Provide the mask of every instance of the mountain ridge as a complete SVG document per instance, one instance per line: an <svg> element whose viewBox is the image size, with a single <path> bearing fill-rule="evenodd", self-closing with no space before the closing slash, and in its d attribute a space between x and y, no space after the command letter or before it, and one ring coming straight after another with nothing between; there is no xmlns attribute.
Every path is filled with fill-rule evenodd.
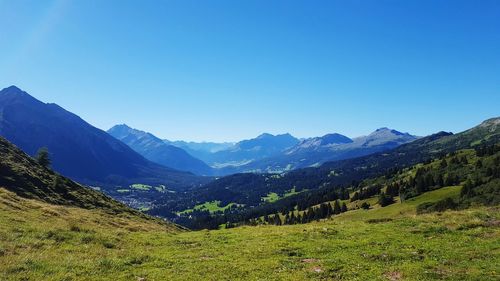
<svg viewBox="0 0 500 281"><path fill-rule="evenodd" d="M207 164L189 154L181 148L168 144L161 139L148 132L132 128L125 124L116 125L109 129L107 133L126 144L134 150L149 160L165 166L184 171L188 171L200 175L213 175L213 170Z"/></svg>
<svg viewBox="0 0 500 281"><path fill-rule="evenodd" d="M317 167L302 168L279 174L264 173L258 174L248 173L238 174L222 177L176 199L174 204L171 198L159 199L150 213L157 215L164 215L172 219L183 220L183 223L190 223L192 219L170 217L170 214L190 208L197 204L202 204L206 202L219 202L220 206L235 204L242 207L235 208L233 212L226 215L241 218L242 213L252 215L257 213L261 216L265 214L258 212L268 210L279 211L281 207L272 207L272 202L266 203L265 199L272 195L292 205L309 196L323 196L322 194L330 190L338 190L366 179L390 175L399 170L410 167L419 163L425 163L433 159L437 159L461 149L467 149L498 144L500 140L500 117L456 134L441 132L415 140L392 149L356 158L327 162ZM218 216L213 222L217 225L223 223Z"/></svg>
<svg viewBox="0 0 500 281"><path fill-rule="evenodd" d="M262 159L237 167L226 167L225 175L238 172L284 172L296 169L309 167L318 166L329 161L334 161L359 157L386 150L392 149L401 145L418 139L418 137L392 129L384 128L380 128L366 136L357 137L352 139L337 133L328 134L322 137L315 137L302 140L297 145L286 150L280 155L275 156Z"/></svg>
<svg viewBox="0 0 500 281"><path fill-rule="evenodd" d="M62 174L80 182L93 185L126 185L138 182L157 184L167 184L175 188L180 188L197 184L206 180L185 172L178 171L152 162L146 159L121 142L112 137L105 132L91 125L75 114L68 111L56 104L47 104L40 101L15 86L11 86L0 91L0 135L4 137L30 155L34 155L40 147L48 147L53 163L54 169Z"/></svg>

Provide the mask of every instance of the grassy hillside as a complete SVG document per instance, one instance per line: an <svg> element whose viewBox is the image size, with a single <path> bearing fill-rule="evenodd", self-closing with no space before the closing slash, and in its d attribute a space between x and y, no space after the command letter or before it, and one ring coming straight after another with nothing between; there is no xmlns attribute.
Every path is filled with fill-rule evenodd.
<svg viewBox="0 0 500 281"><path fill-rule="evenodd" d="M416 215L416 206L458 196L461 187L448 187L426 192L405 201L382 208L376 206L369 210L352 210L328 219L305 224L279 226L264 225L253 227L246 226L222 230L190 232L140 214L96 192L57 175L42 166L7 142L2 141L1 178L4 187L0 188L0 280L284 280L498 280L500 257L500 213L497 207L476 207L466 210Z"/></svg>
<svg viewBox="0 0 500 281"><path fill-rule="evenodd" d="M301 169L282 174L237 174L221 178L211 182L198 189L193 190L180 194L163 196L153 203L150 214L166 217L191 228L216 228L227 221L235 222L245 220L267 214L275 213L284 209L292 210L298 205L313 198L322 197L323 201L330 200L327 193L343 192L343 188L355 186L361 181L387 175L413 166L417 164L440 158L461 149L473 149L479 147L490 146L500 142L500 118L492 118L473 128L455 135L443 132L416 140L392 150L353 159L326 163L318 168ZM215 201L221 201L222 207L232 203L243 207L234 208L224 213L214 215L203 212L192 213L188 216L178 217L178 213L204 203ZM278 197L283 198L292 188L298 193L283 200L261 200L274 192Z"/></svg>
<svg viewBox="0 0 500 281"><path fill-rule="evenodd" d="M31 199L25 199L5 190L0 192L0 280L309 280L498 280L500 259L500 213L498 208L479 208L415 216L415 206L425 201L435 201L456 193L457 187L429 192L400 204L395 204L384 208L350 211L331 219L301 225L244 227L214 231L181 232L153 221L132 219L126 215L116 216L97 210L57 206Z"/></svg>
<svg viewBox="0 0 500 281"><path fill-rule="evenodd" d="M0 137L0 190L3 196L2 205L23 211L28 207L18 205L17 202L24 202L21 198L32 199L36 199L31 202L47 203L56 206L61 210L65 210L65 207L70 208L90 210L98 210L114 216L124 216L128 217L132 220L142 220L160 222L160 220L156 220L109 197L100 192L79 184L56 173L48 167L43 166L36 160L28 155L6 140ZM24 213L20 212L19 216L22 217ZM171 228L178 228L172 225Z"/></svg>
<svg viewBox="0 0 500 281"><path fill-rule="evenodd" d="M94 208L100 208L115 212L134 212L129 208L122 204L98 192L74 182L64 177L41 165L34 159L30 157L22 151L1 137L0 138L0 186L17 194L23 197L41 200L48 203L75 206L89 209Z"/></svg>
<svg viewBox="0 0 500 281"><path fill-rule="evenodd" d="M212 231L184 231L176 226L141 214L89 188L82 186L55 173L41 165L8 142L0 138L0 276L0 280L261 280L498 280L500 276L500 211L496 202L499 181L492 180L498 175L498 151L495 146L475 151L465 150L396 173L392 176L376 178L362 182L362 186L380 185L386 193L388 187L396 182L407 183L411 196L400 202L384 207L377 206L375 197L363 198L349 203L351 210L327 219L305 224L278 226L268 225L248 226ZM414 191L420 178L426 179L436 171L455 174L472 175L473 183L466 183L470 190L464 195L462 186L435 187ZM439 202L448 197L469 199L469 209L416 215L418 206ZM370 201L373 208L353 210L355 204ZM493 206L487 207L475 205L485 200Z"/></svg>
<svg viewBox="0 0 500 281"><path fill-rule="evenodd" d="M482 145L472 149L459 150L408 168L393 170L383 176L363 180L357 184L338 188L327 187L314 190L308 192L304 191L280 198L276 196L263 199L272 198L277 200L267 200L266 204L243 211L241 207L228 209L218 213L196 212L197 217L191 220L200 224L190 224L201 228L206 227L207 222L214 222L214 227L250 224L290 224L303 223L327 217L349 209L370 208L410 199L422 193L446 187L456 187L460 189L462 185L467 189L458 196L448 196L446 200L418 207L420 212L429 212L450 209L465 208L471 205L479 204L493 206L500 204L500 144L487 146ZM339 200L337 212L334 203ZM346 208L341 208L341 204L346 204ZM278 216L282 221L275 220ZM247 186L252 186L250 181ZM381 203L382 197L385 202Z"/></svg>

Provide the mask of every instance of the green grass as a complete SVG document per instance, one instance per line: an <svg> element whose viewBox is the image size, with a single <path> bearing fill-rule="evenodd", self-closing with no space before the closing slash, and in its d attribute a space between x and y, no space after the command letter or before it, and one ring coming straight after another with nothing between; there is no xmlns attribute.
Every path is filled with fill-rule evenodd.
<svg viewBox="0 0 500 281"><path fill-rule="evenodd" d="M195 210L205 211L209 211L210 213L214 213L220 211L222 212L230 208L235 205L237 204L233 203L229 203L228 205L224 206L220 206L221 201L210 201L212 202L207 202L200 204L196 205L195 207L191 209L187 209L178 213L179 214L187 214L192 212Z"/></svg>
<svg viewBox="0 0 500 281"><path fill-rule="evenodd" d="M130 185L130 188L138 190L148 191L152 189L152 186L144 184L134 184Z"/></svg>
<svg viewBox="0 0 500 281"><path fill-rule="evenodd" d="M214 231L187 232L153 221L128 215L109 214L101 211L58 206L21 198L10 192L0 191L0 280L137 280L141 278L148 280L498 280L500 257L500 213L497 208L478 208L415 216L413 207L428 200L439 200L442 196L456 196L457 187L450 187L420 196L411 201L366 211L351 211L327 220L303 225L244 227Z"/></svg>
<svg viewBox="0 0 500 281"><path fill-rule="evenodd" d="M394 218L406 216L416 216L416 207L425 202L435 202L448 197L455 198L459 196L461 187L459 186L452 186L450 187L446 187L425 193L419 196L407 200L403 203L397 202L394 204L384 207L383 208L376 204L378 198L370 198L365 200L361 200L357 202L352 202L350 206L356 205L360 205L364 202L369 202L373 209L367 211L362 209L354 210L346 213L339 217L343 220L364 220L371 219Z"/></svg>
<svg viewBox="0 0 500 281"><path fill-rule="evenodd" d="M295 187L288 191L282 196L278 195L277 193L273 192L268 193L266 196L261 198L262 201L271 203L283 198L284 198L300 193L306 191L306 189L303 190L299 192L296 191Z"/></svg>
<svg viewBox="0 0 500 281"><path fill-rule="evenodd" d="M284 196L284 198L287 197L298 194L307 190L305 189L299 192L297 192L295 187L293 188L284 194L283 198Z"/></svg>
<svg viewBox="0 0 500 281"><path fill-rule="evenodd" d="M280 199L280 197L277 193L273 192L271 192L266 195L267 196L260 198L263 200L261 201L268 202L274 202Z"/></svg>

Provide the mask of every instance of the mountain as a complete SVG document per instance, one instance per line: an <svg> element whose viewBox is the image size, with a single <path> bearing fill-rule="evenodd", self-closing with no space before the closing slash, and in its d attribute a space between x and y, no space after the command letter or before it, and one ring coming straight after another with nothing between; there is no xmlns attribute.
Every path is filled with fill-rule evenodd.
<svg viewBox="0 0 500 281"><path fill-rule="evenodd" d="M184 141L171 141L164 139L163 141L168 144L178 147L184 150L194 157L199 159L207 163L209 162L211 158L210 156L215 153L221 151L226 150L234 146L236 144L231 142L223 142L219 143L215 142L196 142L188 141L190 142Z"/></svg>
<svg viewBox="0 0 500 281"><path fill-rule="evenodd" d="M264 133L253 139L241 141L232 145L227 143L221 144L211 143L186 145L189 143L180 141L174 142L164 141L170 144L183 148L191 154L204 161L212 167L215 175L228 175L237 173L260 172L283 172L305 167L318 166L325 162L353 158L394 148L400 145L417 139L417 137L409 134L386 128L381 128L368 135L352 139L337 133L328 134L321 137L316 137L300 140L288 134L275 135Z"/></svg>
<svg viewBox="0 0 500 281"><path fill-rule="evenodd" d="M231 147L211 154L207 160L210 165L217 168L232 166L236 167L242 165L253 162L253 161L280 154L286 149L292 147L300 142L298 139L289 134L283 134L275 135L264 133L253 139L244 140L237 143Z"/></svg>
<svg viewBox="0 0 500 281"><path fill-rule="evenodd" d="M500 234L498 204L491 207L479 206L464 210L447 211L441 214L418 214L425 206L425 211L443 206L442 202L449 202L447 198L460 196L460 187L453 186L427 192L403 202L382 207L375 203L376 197L354 201L346 200L347 209L336 215L325 217L319 211L321 207L306 211L294 210L295 216L285 215L279 223L290 224L284 227L277 226L275 214L244 222L249 226L232 228L236 223L227 224L228 228L215 231L184 231L175 225L139 213L109 199L100 199L101 194L89 189L77 191L68 186L68 194L74 195L84 204L109 200L109 208L91 204L86 208L73 205L74 201L48 203L42 198L65 198L65 184L59 191L51 190L53 173L37 164L21 151L5 153L4 149L15 149L10 145L4 146L0 139L0 180L7 180L9 190L3 189L4 182L0 183L0 280L243 280L498 280L497 247ZM43 197L29 199L12 192L27 185L33 190L38 188ZM373 206L368 210L356 207L367 201ZM474 187L480 197L486 188ZM312 218L318 222L304 224Z"/></svg>
<svg viewBox="0 0 500 281"><path fill-rule="evenodd" d="M80 182L95 185L127 185L137 183L160 184L177 189L200 184L209 180L189 173L179 171L151 162L105 132L92 126L73 113L69 112L55 104L45 104L16 87L12 86L0 91L0 134L30 155L34 155L40 147L47 147L50 153L54 169L62 174Z"/></svg>
<svg viewBox="0 0 500 281"><path fill-rule="evenodd" d="M500 118L494 118L485 121L478 126L457 134L442 132L415 140L392 149L360 157L329 162L325 163L318 167L302 168L279 174L252 174L248 173L236 174L220 178L205 185L198 189L190 191L174 199L158 199L150 213L165 216L211 202L217 202L222 208L231 204L241 207L233 210L236 216L246 213L256 213L263 209L274 210L271 202L281 198L293 205L301 201L304 197L315 196L315 192L323 192L330 189L337 190L363 180L392 174L396 171L421 163L440 158L447 154L463 149L479 148L500 143ZM364 138L360 143L374 143L372 135L400 135L383 128ZM188 223L197 218L192 217L183 222ZM174 219L181 220L180 218L172 217Z"/></svg>
<svg viewBox="0 0 500 281"><path fill-rule="evenodd" d="M33 159L5 139L0 136L0 187L15 193L22 197L39 200L51 204L64 205L89 209L94 208L99 208L116 212L126 212L135 213L137 212L95 190L81 185L52 171L53 170L44 167L39 164Z"/></svg>
<svg viewBox="0 0 500 281"><path fill-rule="evenodd" d="M47 268L60 263L69 253L79 249L85 249L86 257L90 260L95 260L104 253L101 249L115 250L125 236L139 231L146 233L153 231L166 235L183 232L183 228L166 221L148 216L108 197L100 192L84 186L58 174L42 165L0 136L0 237L0 280L24 279L29 280L56 280L68 277L67 273L62 274ZM42 264L40 259L45 259L43 272L39 270L43 267L29 268L22 266L28 254L32 257L25 263ZM83 258L74 257L81 266ZM67 270L75 272L76 264ZM26 249L25 254L14 249ZM9 269L18 268L17 273ZM83 279L81 274L80 276L73 279ZM89 279L102 279L95 276ZM18 233L12 237L8 235ZM99 268L97 264L92 268Z"/></svg>
<svg viewBox="0 0 500 281"><path fill-rule="evenodd" d="M366 136L359 137L352 139L337 133L303 140L296 145L274 156L262 159L237 167L228 167L224 169L224 174L240 172L282 172L307 167L318 166L326 162L353 158L367 155L391 149L418 139L418 137L391 129L385 128L381 128Z"/></svg>
<svg viewBox="0 0 500 281"><path fill-rule="evenodd" d="M182 149L178 147L168 144L150 133L131 128L124 124L122 125L116 125L107 131L110 135L121 141L149 160L165 166L184 171L188 171L200 175L210 175L213 173L212 168L200 160L195 158Z"/></svg>
<svg viewBox="0 0 500 281"><path fill-rule="evenodd" d="M353 140L343 135L336 133L328 134L324 136L320 137L315 137L302 140L300 143L286 151L285 154L290 154L299 153L305 151L317 150L321 148L350 143L354 142Z"/></svg>
<svg viewBox="0 0 500 281"><path fill-rule="evenodd" d="M273 220L265 217L281 213L286 219L277 224L290 224L305 223L323 218L327 218L348 210L347 205L350 209L361 208L366 209L371 207L366 203L380 207L385 207L395 203L414 202L417 214L432 212L442 212L449 209L454 210L467 208L471 206L498 206L500 202L500 142L490 145L482 145L472 149L460 149L433 159L422 162L407 168L371 178L365 179L358 183L341 188L327 187L299 193L247 211L245 215L240 213L235 216L230 217L230 226L247 224L249 219L264 217L264 223L277 223ZM420 205L415 204L416 199L423 194L428 200L420 201ZM340 208L340 199L346 206L343 211ZM337 212L333 211L330 205L337 206ZM439 198L433 198L440 193L444 195Z"/></svg>

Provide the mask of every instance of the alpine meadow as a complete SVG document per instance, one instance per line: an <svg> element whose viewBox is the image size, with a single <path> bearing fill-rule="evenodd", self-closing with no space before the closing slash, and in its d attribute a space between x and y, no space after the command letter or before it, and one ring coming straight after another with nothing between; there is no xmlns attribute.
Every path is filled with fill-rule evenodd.
<svg viewBox="0 0 500 281"><path fill-rule="evenodd" d="M500 280L500 52L500 2L492 0L390 1L162 1L0 0L0 109L0 280L38 281L121 280L145 281L180 280L392 280Z"/></svg>

